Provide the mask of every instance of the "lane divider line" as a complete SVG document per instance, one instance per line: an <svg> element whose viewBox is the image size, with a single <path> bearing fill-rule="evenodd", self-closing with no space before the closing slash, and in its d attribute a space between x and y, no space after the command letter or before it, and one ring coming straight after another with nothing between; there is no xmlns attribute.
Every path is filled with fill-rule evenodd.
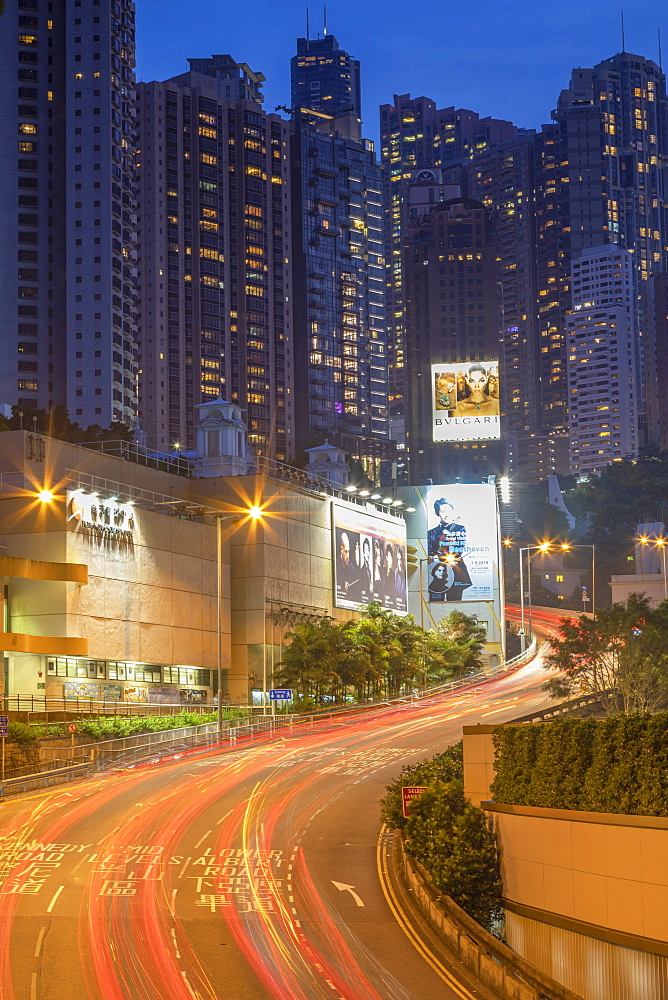
<svg viewBox="0 0 668 1000"><path fill-rule="evenodd" d="M377 844L376 855L378 876L384 895L392 913L402 930L422 957L436 973L463 1000L475 1000L475 998L431 952L414 929L410 921L410 916L403 908L391 884L386 856L383 850L383 838L387 836L388 828L384 823Z"/></svg>

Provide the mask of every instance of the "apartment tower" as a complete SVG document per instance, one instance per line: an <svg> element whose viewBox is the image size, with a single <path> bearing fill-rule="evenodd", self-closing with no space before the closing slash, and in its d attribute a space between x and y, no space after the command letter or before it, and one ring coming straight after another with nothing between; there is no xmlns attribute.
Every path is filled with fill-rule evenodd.
<svg viewBox="0 0 668 1000"><path fill-rule="evenodd" d="M0 295L4 306L0 318L0 403L28 410L65 405L76 422L106 426L116 419L132 425L136 414L136 285L135 86L134 75L135 27L134 2L124 0L6 0L0 36L0 99L4 110L0 126Z"/></svg>
<svg viewBox="0 0 668 1000"><path fill-rule="evenodd" d="M194 447L195 405L221 396L242 408L252 450L269 458L288 461L295 457L292 334L290 174L289 122L263 112L261 88L264 77L226 54L190 61L191 71L165 81L142 84L138 87L141 152L138 169L141 211L140 419L150 445L163 450Z"/></svg>

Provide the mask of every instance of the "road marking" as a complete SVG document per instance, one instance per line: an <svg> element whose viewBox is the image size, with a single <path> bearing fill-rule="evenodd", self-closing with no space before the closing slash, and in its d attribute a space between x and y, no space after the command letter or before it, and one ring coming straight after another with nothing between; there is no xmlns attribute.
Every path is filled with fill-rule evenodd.
<svg viewBox="0 0 668 1000"><path fill-rule="evenodd" d="M202 837L197 843L195 847L196 850L211 833L213 831L209 830Z"/></svg>
<svg viewBox="0 0 668 1000"><path fill-rule="evenodd" d="M45 931L45 927L42 927L40 930L37 941L34 957L38 958L40 953L43 939Z"/></svg>
<svg viewBox="0 0 668 1000"><path fill-rule="evenodd" d="M231 813L234 810L230 810L216 822L216 825L220 825Z"/></svg>
<svg viewBox="0 0 668 1000"><path fill-rule="evenodd" d="M341 883L331 880L333 885L340 891L348 891L354 899L358 907L364 907L364 903L360 897L354 890L353 886Z"/></svg>
<svg viewBox="0 0 668 1000"><path fill-rule="evenodd" d="M61 885L57 890L54 895L47 909L47 913L53 912L52 911L55 903L60 894L64 890L64 885Z"/></svg>
<svg viewBox="0 0 668 1000"><path fill-rule="evenodd" d="M379 880L388 905L399 925L418 952L432 968L453 990L463 1000L476 1000L473 996L427 948L410 923L410 918L405 914L390 882L387 864L381 849L381 839L379 836L376 855ZM388 827L384 824L381 830L381 836L387 833Z"/></svg>
<svg viewBox="0 0 668 1000"><path fill-rule="evenodd" d="M31 981L30 994L31 1000L36 1000L37 994L37 973L32 973Z"/></svg>

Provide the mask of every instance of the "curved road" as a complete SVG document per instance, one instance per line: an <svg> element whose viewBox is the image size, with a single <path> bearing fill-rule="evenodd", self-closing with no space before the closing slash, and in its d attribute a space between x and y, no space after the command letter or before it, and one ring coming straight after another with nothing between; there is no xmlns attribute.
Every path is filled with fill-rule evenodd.
<svg viewBox="0 0 668 1000"><path fill-rule="evenodd" d="M401 767L432 755L461 737L462 724L504 721L539 708L546 702L540 658L511 675L459 692L371 712L362 719L320 723L289 738L239 743L232 749L190 752L0 805L0 1000L284 1000L435 1000L482 997L439 965L424 960L394 916L378 875L388 846L379 840L379 798Z"/></svg>

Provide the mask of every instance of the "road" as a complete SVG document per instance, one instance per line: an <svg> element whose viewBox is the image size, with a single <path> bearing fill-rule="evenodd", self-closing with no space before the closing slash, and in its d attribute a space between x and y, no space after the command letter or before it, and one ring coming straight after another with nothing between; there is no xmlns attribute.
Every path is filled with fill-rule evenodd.
<svg viewBox="0 0 668 1000"><path fill-rule="evenodd" d="M545 703L541 663L535 661L513 674L455 694L378 710L360 719L316 724L306 732L271 742L260 740L223 751L191 752L5 803L0 808L0 1000L224 1000L438 1000L484 996L421 957L392 913L378 875L386 845L379 843L379 798L403 765L428 757L459 738L463 724L503 721L530 712Z"/></svg>

